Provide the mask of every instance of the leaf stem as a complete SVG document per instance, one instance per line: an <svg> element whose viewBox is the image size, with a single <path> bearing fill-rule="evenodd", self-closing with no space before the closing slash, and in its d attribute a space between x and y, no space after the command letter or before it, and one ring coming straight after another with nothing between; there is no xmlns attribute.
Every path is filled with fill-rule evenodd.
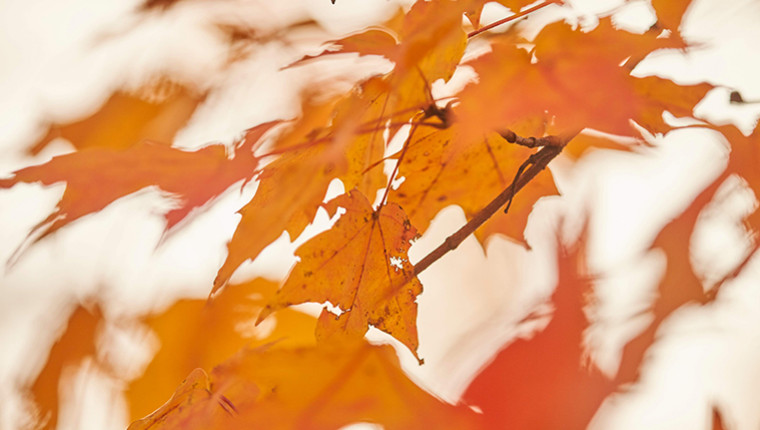
<svg viewBox="0 0 760 430"><path fill-rule="evenodd" d="M557 1L545 1L535 6L520 12L487 25L471 32L466 37L471 38L491 29L498 26L522 17L547 6L551 4L555 4Z"/></svg>

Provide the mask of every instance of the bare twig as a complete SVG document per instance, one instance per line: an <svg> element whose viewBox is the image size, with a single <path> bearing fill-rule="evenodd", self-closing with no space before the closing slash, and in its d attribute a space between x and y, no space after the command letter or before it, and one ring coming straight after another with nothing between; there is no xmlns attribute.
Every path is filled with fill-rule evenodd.
<svg viewBox="0 0 760 430"><path fill-rule="evenodd" d="M436 248L414 265L413 275L417 276L448 252L457 248L465 239L482 225L502 207L513 198L516 193L547 167L548 163L558 155L564 147L577 133L573 134L566 138L552 136L551 142L561 142L561 144L544 145L542 149L532 156L530 166L521 173L511 185L505 188L502 192L458 230L447 238ZM549 138L538 138L537 141Z"/></svg>
<svg viewBox="0 0 760 430"><path fill-rule="evenodd" d="M468 33L467 37L470 38L489 30L493 28L506 23L522 17L556 2L557 1L545 1L535 6L515 14L492 23L473 31Z"/></svg>
<svg viewBox="0 0 760 430"><path fill-rule="evenodd" d="M500 133L501 136L505 138L508 142L531 148L549 146L559 147L565 145L566 141L562 138L558 136L548 136L536 138L537 137L522 137L509 130L507 130Z"/></svg>

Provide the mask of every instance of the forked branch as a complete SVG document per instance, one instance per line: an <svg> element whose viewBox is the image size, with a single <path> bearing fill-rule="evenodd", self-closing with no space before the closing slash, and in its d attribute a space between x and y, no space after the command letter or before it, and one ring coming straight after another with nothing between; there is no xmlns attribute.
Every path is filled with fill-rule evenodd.
<svg viewBox="0 0 760 430"><path fill-rule="evenodd" d="M515 194L531 181L535 177L559 154L565 146L578 132L574 132L566 137L552 136L543 138L533 139L534 142L541 141L553 143L544 145L539 151L531 156L527 167L516 176L515 181L506 188L486 206L472 217L464 226L448 237L436 248L414 265L413 275L417 276L448 252L457 248L465 239L482 225L498 211L514 198ZM523 140L532 138L519 138Z"/></svg>

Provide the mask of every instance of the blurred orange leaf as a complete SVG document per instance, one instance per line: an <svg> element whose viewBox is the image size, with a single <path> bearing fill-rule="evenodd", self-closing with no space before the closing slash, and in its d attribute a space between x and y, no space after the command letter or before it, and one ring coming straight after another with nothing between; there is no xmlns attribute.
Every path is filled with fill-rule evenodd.
<svg viewBox="0 0 760 430"><path fill-rule="evenodd" d="M431 428L475 429L480 427L479 416L465 406L452 406L438 399L416 386L402 371L394 350L389 346L374 346L362 341L293 349L271 349L264 347L246 350L213 370L208 381L196 370L165 406L155 414L131 425L130 430L155 430L180 428L227 429L267 428L272 429L336 429L346 425L362 422L378 423L388 430Z"/></svg>
<svg viewBox="0 0 760 430"><path fill-rule="evenodd" d="M53 124L47 134L29 150L33 154L37 154L55 138L61 137L69 141L76 149L96 148L126 149L145 140L171 143L177 131L185 125L203 98L194 94L185 88L174 86L164 90L170 94L159 97L142 97L142 93L150 94L151 90L141 90L134 94L114 93L97 112L87 118L67 124Z"/></svg>
<svg viewBox="0 0 760 430"><path fill-rule="evenodd" d="M234 406L227 398L212 391L212 386L205 371L198 368L192 371L176 390L169 400L153 413L142 419L135 421L129 426L127 430L136 430L181 429L186 430L199 429L224 429L231 428L232 418L236 410ZM256 395L256 386L246 386L252 396Z"/></svg>
<svg viewBox="0 0 760 430"><path fill-rule="evenodd" d="M211 369L233 355L245 346L275 342L277 347L289 347L310 345L314 343L315 318L292 309L284 309L271 316L269 330L262 326L255 330L253 324L261 309L271 300L278 288L277 283L258 278L243 284L228 286L211 301L196 299L180 300L159 315L147 318L146 322L160 340L160 348L141 377L131 382L127 391L132 418L136 419L150 413L168 397L183 378L195 368Z"/></svg>

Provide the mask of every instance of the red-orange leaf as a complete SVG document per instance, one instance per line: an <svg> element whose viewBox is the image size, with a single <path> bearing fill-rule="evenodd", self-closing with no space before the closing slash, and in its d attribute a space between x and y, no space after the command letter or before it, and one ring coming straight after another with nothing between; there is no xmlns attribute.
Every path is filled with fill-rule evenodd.
<svg viewBox="0 0 760 430"><path fill-rule="evenodd" d="M394 350L389 346L373 346L361 341L287 350L274 350L264 347L245 351L214 370L207 382L200 371L194 372L169 403L156 414L132 425L129 430L166 430L180 428L212 430L221 429L259 429L284 430L288 429L331 430L359 422L378 423L388 430L449 429L480 429L479 416L465 406L453 406L443 402L416 386L402 371Z"/></svg>
<svg viewBox="0 0 760 430"><path fill-rule="evenodd" d="M297 249L296 254L300 259L273 301L263 313L262 318L275 309L306 302L331 303L344 311L340 318L333 318L333 324L321 324L320 327L328 332L319 335L328 337L331 332L344 332L361 336L372 325L394 336L416 354L418 343L416 324L417 309L416 296L422 292L422 286L412 274L412 267L408 260L407 252L417 233L398 204L390 203L374 211L367 198L356 189L330 201L325 206L329 213L334 213L340 207L346 211L331 229L316 236Z"/></svg>
<svg viewBox="0 0 760 430"><path fill-rule="evenodd" d="M39 182L45 185L66 182L66 189L54 212L34 228L40 232L39 240L80 217L99 211L114 201L146 187L154 185L178 198L179 205L165 214L168 229L172 228L194 209L200 207L242 179L250 179L259 161L253 156L252 147L257 139L247 138L236 146L233 158L229 158L223 145L211 145L193 152L185 151L161 144L145 141L124 150L105 148L91 148L56 157L44 164L25 168L15 172L13 178L0 180L0 187L11 187L20 182ZM275 123L267 123L256 127L255 137L260 137Z"/></svg>
<svg viewBox="0 0 760 430"><path fill-rule="evenodd" d="M289 347L310 345L314 343L315 318L291 309L284 309L271 316L269 329L254 329L253 324L260 311L276 292L279 284L262 279L255 279L247 283L228 286L211 301L196 299L181 300L159 315L148 318L146 322L155 333L160 342L160 348L142 376L130 383L127 393L132 418L136 419L146 415L158 407L174 390L182 379L195 368L211 369L233 355L245 346L275 342L277 347Z"/></svg>
<svg viewBox="0 0 760 430"><path fill-rule="evenodd" d="M84 358L96 356L96 343L98 332L103 319L100 307L95 307L91 310L79 305L70 316L66 330L53 346L44 367L31 387L31 391L38 408L39 417L44 429L55 429L57 425L60 394L71 394L73 387L60 386L61 376L67 367L79 365Z"/></svg>
<svg viewBox="0 0 760 430"><path fill-rule="evenodd" d="M215 280L212 294L224 285L240 265L249 259L253 259L268 245L286 231L294 238L312 221L332 179L339 178L347 189L355 188L372 197L386 183L385 174L376 162L382 160L385 144L383 133L384 121L382 117L385 106L387 86L381 78L373 78L363 83L357 90L345 97L321 103L305 103L302 117L275 141L275 153L284 153L281 157L265 167L261 173L259 186L253 199L240 210L242 218L228 246L229 253Z"/></svg>
<svg viewBox="0 0 760 430"><path fill-rule="evenodd" d="M478 82L468 86L460 93L461 103L455 112L457 119L468 126L472 134L508 128L523 136L572 133L587 127L612 134L632 136L638 135L630 122L635 121L654 132L668 131L661 117L663 110L669 110L678 115L687 115L711 86L703 85L681 87L661 78L637 78L630 76L630 69L648 53L669 43L666 39L658 39L652 34L638 35L615 29L608 20L602 20L595 29L587 33L571 29L566 23L555 23L544 28L535 40L535 50L531 53L517 47L512 36L494 41L493 51L470 62L479 76Z"/></svg>
<svg viewBox="0 0 760 430"><path fill-rule="evenodd" d="M32 154L36 154L55 138L60 137L67 139L78 149L98 147L117 149L125 149L147 139L160 142L171 142L177 131L185 125L202 99L184 88L170 88L168 96L158 97L141 97L140 94L149 90L140 91L137 95L116 93L94 114L84 119L67 124L56 124L51 126L46 136L29 149Z"/></svg>
<svg viewBox="0 0 760 430"><path fill-rule="evenodd" d="M465 401L482 409L489 428L498 429L510 428L521 429L585 429L605 397L614 390L614 386L592 363L584 364L587 358L583 342L583 333L589 323L584 313L585 300L591 287L590 282L583 274L583 259L578 248L567 254L559 255L559 279L552 301L555 307L551 320L544 330L537 333L530 339L518 339L506 346L469 386L464 396Z"/></svg>
<svg viewBox="0 0 760 430"><path fill-rule="evenodd" d="M686 210L664 227L657 236L651 247L661 249L667 257L667 267L663 278L658 285L658 295L651 308L654 318L646 328L629 342L624 348L616 380L620 384L632 382L638 379L640 368L647 350L656 341L656 333L664 320L675 310L688 303L704 304L710 301L712 295L705 292L701 281L692 268L690 258L690 240L699 215L712 198L726 176L722 176L699 194Z"/></svg>

